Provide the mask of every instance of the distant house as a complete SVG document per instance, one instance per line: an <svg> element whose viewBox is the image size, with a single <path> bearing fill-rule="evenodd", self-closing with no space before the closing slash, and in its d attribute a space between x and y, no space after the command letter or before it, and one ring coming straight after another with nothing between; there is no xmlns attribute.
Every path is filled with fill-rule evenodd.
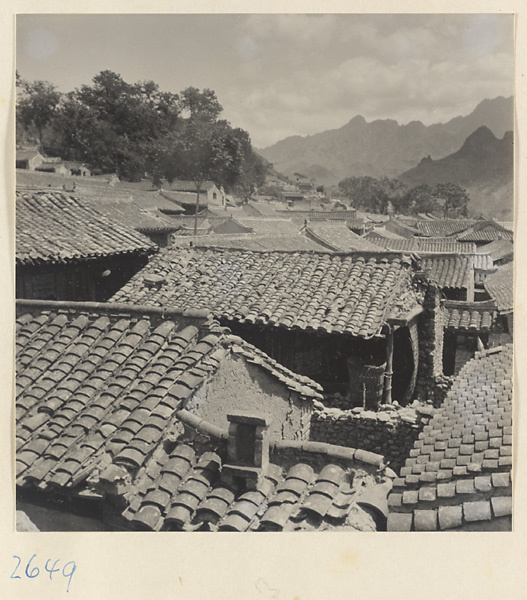
<svg viewBox="0 0 527 600"><path fill-rule="evenodd" d="M395 239L379 237L375 239L375 244L384 248L387 250L397 252L414 252L420 254L476 254L476 245L471 242L459 242L451 237L435 238L416 237Z"/></svg>
<svg viewBox="0 0 527 600"><path fill-rule="evenodd" d="M504 240L513 241L513 232L503 227L496 222L491 220L488 221L482 221L475 224L471 227L457 235L458 241L464 241L473 242L480 246L496 240Z"/></svg>
<svg viewBox="0 0 527 600"><path fill-rule="evenodd" d="M69 174L72 176L83 177L87 177L91 176L91 171L85 164L72 161L64 161L65 166L69 169Z"/></svg>
<svg viewBox="0 0 527 600"><path fill-rule="evenodd" d="M397 234L402 237L409 239L414 237L415 235L419 235L420 231L410 226L406 223L393 219L388 219L384 224L384 229L393 233Z"/></svg>
<svg viewBox="0 0 527 600"><path fill-rule="evenodd" d="M219 206L225 206L226 202L226 197L223 188L219 188L211 181L204 181L201 185L201 190L200 195L202 200L209 204ZM195 197L197 190L196 184L192 181L181 180L176 180L170 183L166 182L162 184L162 189L171 192L181 192L195 195L194 196L194 205L195 203Z"/></svg>
<svg viewBox="0 0 527 600"><path fill-rule="evenodd" d="M444 237L455 236L456 234L460 234L468 229L478 221L473 220L463 219L440 219L428 220L418 219L408 224L419 230L423 236L430 237ZM472 240L464 240L457 238L460 241L474 241Z"/></svg>
<svg viewBox="0 0 527 600"><path fill-rule="evenodd" d="M406 237L392 231L383 226L381 227L375 227L364 236L365 238L374 242L378 239L389 239L393 240L406 239Z"/></svg>
<svg viewBox="0 0 527 600"><path fill-rule="evenodd" d="M297 184L298 190L305 193L310 192L315 188L313 187L315 187L313 182L298 182Z"/></svg>
<svg viewBox="0 0 527 600"><path fill-rule="evenodd" d="M164 189L160 189L160 195L174 203L184 210L184 215L195 215L197 198L196 193L188 192L168 191ZM199 212L209 208L220 208L220 204L218 204L216 200L210 202L206 194L200 193L199 208Z"/></svg>
<svg viewBox="0 0 527 600"><path fill-rule="evenodd" d="M41 165L45 160L44 156L37 150L16 150L16 168L19 169L34 170Z"/></svg>
<svg viewBox="0 0 527 600"><path fill-rule="evenodd" d="M35 170L48 173L53 173L58 175L69 176L71 173L69 168L60 160L50 160L46 158Z"/></svg>
<svg viewBox="0 0 527 600"><path fill-rule="evenodd" d="M383 252L384 249L365 239L352 232L348 227L346 221L311 221L306 223L303 229L303 233L309 238L319 243L330 250L344 252L364 251L365 252Z"/></svg>
<svg viewBox="0 0 527 600"><path fill-rule="evenodd" d="M118 195L106 196L102 194L98 194L88 200L90 205L107 217L118 222L122 225L132 228L145 235L161 248L169 244L171 234L178 230L179 226L171 221L170 217L165 215L155 207L160 204L171 203L154 192L136 193L130 197Z"/></svg>
<svg viewBox="0 0 527 600"><path fill-rule="evenodd" d="M16 294L18 298L65 300L88 300L105 301L135 273L146 264L148 256L157 251L157 246L150 240L132 228L107 217L91 206L89 200L82 200L65 192L37 191L28 192L16 191Z"/></svg>
<svg viewBox="0 0 527 600"><path fill-rule="evenodd" d="M227 219L221 220L216 224L213 224L211 231L216 234L248 234L252 233L252 229L245 226L236 219L232 217Z"/></svg>
<svg viewBox="0 0 527 600"><path fill-rule="evenodd" d="M291 206L304 201L305 195L302 191L283 191L281 195L281 200Z"/></svg>

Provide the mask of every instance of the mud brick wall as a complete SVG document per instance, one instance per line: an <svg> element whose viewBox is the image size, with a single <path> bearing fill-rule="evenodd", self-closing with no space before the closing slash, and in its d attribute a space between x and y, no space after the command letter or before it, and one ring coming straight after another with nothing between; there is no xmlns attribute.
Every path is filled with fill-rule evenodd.
<svg viewBox="0 0 527 600"><path fill-rule="evenodd" d="M383 455L391 468L397 471L402 467L422 429L428 421L433 411L431 407L422 409L426 414L419 412L412 407L399 408L392 406L382 408L377 412L369 411L359 408L348 410L327 407L323 409L317 408L312 416L311 429L311 440L361 449Z"/></svg>

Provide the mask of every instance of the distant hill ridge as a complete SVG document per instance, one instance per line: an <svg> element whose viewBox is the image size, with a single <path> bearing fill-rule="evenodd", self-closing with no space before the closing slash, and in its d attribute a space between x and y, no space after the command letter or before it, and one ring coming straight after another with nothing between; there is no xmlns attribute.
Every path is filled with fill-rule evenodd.
<svg viewBox="0 0 527 600"><path fill-rule="evenodd" d="M467 189L471 198L469 209L472 214L498 218L505 220L512 217L514 165L514 140L512 131L505 132L502 138L498 139L488 127L482 126L468 136L458 151L438 160L424 159L415 167L401 174L399 178L410 186L425 184L432 186L438 183L456 183Z"/></svg>
<svg viewBox="0 0 527 600"><path fill-rule="evenodd" d="M458 151L468 136L484 125L495 137L502 138L507 131L513 130L513 97L482 100L469 115L456 117L447 122L426 126L418 120L402 125L392 119L376 120L369 123L360 115L353 118L341 128L307 136L292 136L258 152L271 162L278 171L288 175L299 172L309 177L315 177L319 183L336 183L345 177L362 175L395 177L417 165L424 156L430 155L432 159L439 159Z"/></svg>

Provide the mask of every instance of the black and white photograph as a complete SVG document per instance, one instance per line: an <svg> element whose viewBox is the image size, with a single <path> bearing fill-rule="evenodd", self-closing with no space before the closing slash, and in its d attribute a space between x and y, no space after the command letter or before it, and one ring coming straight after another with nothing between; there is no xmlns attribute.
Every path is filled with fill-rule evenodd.
<svg viewBox="0 0 527 600"><path fill-rule="evenodd" d="M16 19L15 141L16 385L13 413L17 532L165 532L179 543L183 533L513 532L513 297L515 190L515 19L513 13L438 14L17 14ZM279 598L263 581L261 598ZM61 574L75 585L74 567Z"/></svg>

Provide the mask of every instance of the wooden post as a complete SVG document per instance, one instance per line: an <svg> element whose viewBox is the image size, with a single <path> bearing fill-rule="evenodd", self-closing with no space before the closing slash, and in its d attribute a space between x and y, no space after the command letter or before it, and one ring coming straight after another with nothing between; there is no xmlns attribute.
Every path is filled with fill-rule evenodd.
<svg viewBox="0 0 527 600"><path fill-rule="evenodd" d="M196 205L195 209L194 226L194 236L198 235L197 234L197 229L198 217L200 198L200 191L201 183L197 185Z"/></svg>
<svg viewBox="0 0 527 600"><path fill-rule="evenodd" d="M393 327L388 326L388 331L386 337L386 365L384 381L385 387L385 404L392 404L392 393L393 361L394 335Z"/></svg>

